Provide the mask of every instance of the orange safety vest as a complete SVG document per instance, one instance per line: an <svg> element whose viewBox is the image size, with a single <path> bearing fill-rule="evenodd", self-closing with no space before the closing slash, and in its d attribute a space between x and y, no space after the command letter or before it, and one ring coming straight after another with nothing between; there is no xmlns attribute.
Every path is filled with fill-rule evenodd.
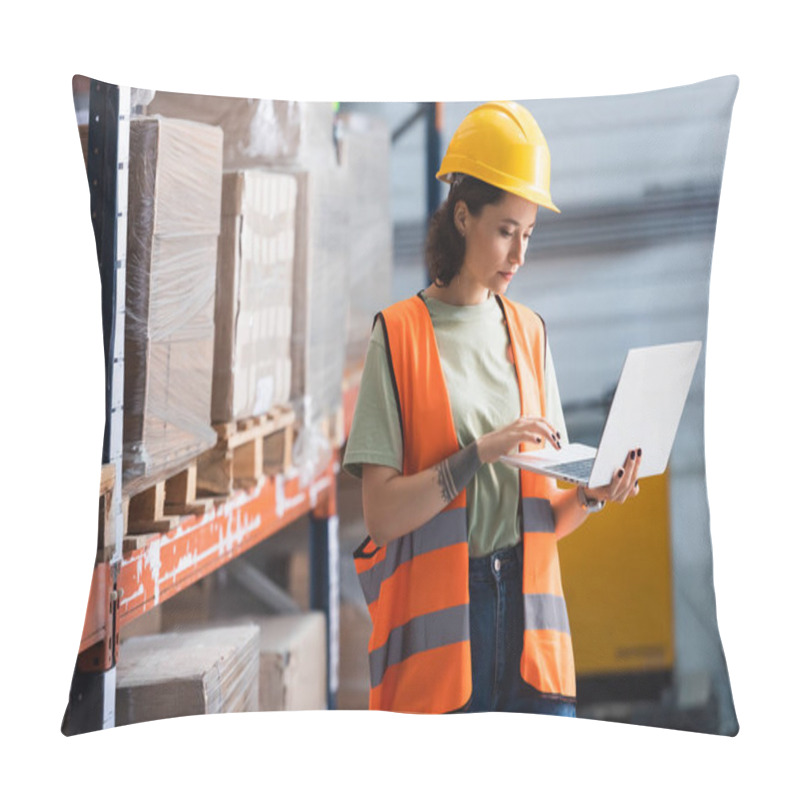
<svg viewBox="0 0 800 800"><path fill-rule="evenodd" d="M443 511L419 528L379 548L368 537L354 554L356 569L367 602L373 626L369 645L370 709L425 713L442 713L460 709L468 703L472 690L470 650L469 597L466 490L462 491ZM575 696L575 670L550 500L556 484L552 480L528 471L520 471L523 552L524 640L520 669L524 680L543 693L571 699ZM431 467L460 450L430 315L420 296L394 304L377 316L383 320L388 358L400 414L403 439L403 475L410 475ZM522 415L544 417L544 377L545 331L541 318L530 310L497 295L508 328L520 393ZM523 444L521 449L535 449L534 445Z"/></svg>

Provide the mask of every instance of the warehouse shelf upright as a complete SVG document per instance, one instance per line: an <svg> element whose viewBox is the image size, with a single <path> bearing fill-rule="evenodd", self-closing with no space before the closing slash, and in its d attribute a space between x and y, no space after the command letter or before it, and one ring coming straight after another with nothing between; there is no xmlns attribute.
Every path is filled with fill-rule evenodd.
<svg viewBox="0 0 800 800"><path fill-rule="evenodd" d="M253 489L237 491L202 513L183 517L171 530L147 538L130 552L123 548L122 447L125 299L125 247L127 231L128 151L131 106L130 89L92 80L90 94L87 173L90 189L90 204L102 284L103 329L106 361L106 421L103 449L103 469L113 469L110 522L113 532L113 548L99 549L91 583L84 626L62 730L66 736L115 726L116 668L120 629L182 590L230 562L250 548L307 514L310 521L309 544L311 575L310 608L325 612L327 637L327 707L335 709L338 678L339 539L336 501L339 453L334 449L325 467L306 486L297 470L263 477ZM342 398L345 436L352 417L360 374L356 371L347 381Z"/></svg>

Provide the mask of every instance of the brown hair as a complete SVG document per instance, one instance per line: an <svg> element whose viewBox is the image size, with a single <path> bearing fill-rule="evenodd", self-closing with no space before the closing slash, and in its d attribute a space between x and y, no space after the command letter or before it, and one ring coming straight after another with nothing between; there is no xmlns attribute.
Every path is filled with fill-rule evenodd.
<svg viewBox="0 0 800 800"><path fill-rule="evenodd" d="M470 213L474 216L479 214L485 205L499 203L506 192L503 190L471 176L458 174L455 177L446 200L432 216L428 229L425 248L425 259L431 280L438 286L448 286L460 271L465 253L465 242L463 237L455 227L454 214L456 204L460 199L465 202Z"/></svg>

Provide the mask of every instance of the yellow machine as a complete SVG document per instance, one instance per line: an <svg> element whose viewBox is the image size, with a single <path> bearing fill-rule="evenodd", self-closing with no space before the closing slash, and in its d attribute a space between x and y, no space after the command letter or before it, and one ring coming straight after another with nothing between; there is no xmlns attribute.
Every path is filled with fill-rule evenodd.
<svg viewBox="0 0 800 800"><path fill-rule="evenodd" d="M669 473L641 480L641 494L622 505L608 504L602 512L591 516L580 529L559 544L559 554L575 654L579 697L582 701L655 699L670 680L674 659L669 502Z"/></svg>

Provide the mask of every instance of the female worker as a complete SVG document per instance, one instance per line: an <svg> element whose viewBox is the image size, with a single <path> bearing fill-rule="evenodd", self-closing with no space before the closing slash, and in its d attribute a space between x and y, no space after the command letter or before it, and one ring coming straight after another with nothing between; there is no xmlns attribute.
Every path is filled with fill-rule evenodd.
<svg viewBox="0 0 800 800"><path fill-rule="evenodd" d="M632 453L605 488L559 490L553 480L500 462L502 455L548 446L559 448L566 435L543 322L535 313L503 296L521 264L541 206L558 212L549 193L550 156L545 139L529 111L515 103L487 103L469 113L452 138L437 177L451 184L448 198L431 221L425 254L433 282L416 296L388 307L376 318L344 462L345 469L362 479L364 517L369 537L353 555L374 627L369 644L370 708L425 713L504 710L575 716L575 672L556 544L608 501L622 502L638 492L637 475L641 453Z"/></svg>

